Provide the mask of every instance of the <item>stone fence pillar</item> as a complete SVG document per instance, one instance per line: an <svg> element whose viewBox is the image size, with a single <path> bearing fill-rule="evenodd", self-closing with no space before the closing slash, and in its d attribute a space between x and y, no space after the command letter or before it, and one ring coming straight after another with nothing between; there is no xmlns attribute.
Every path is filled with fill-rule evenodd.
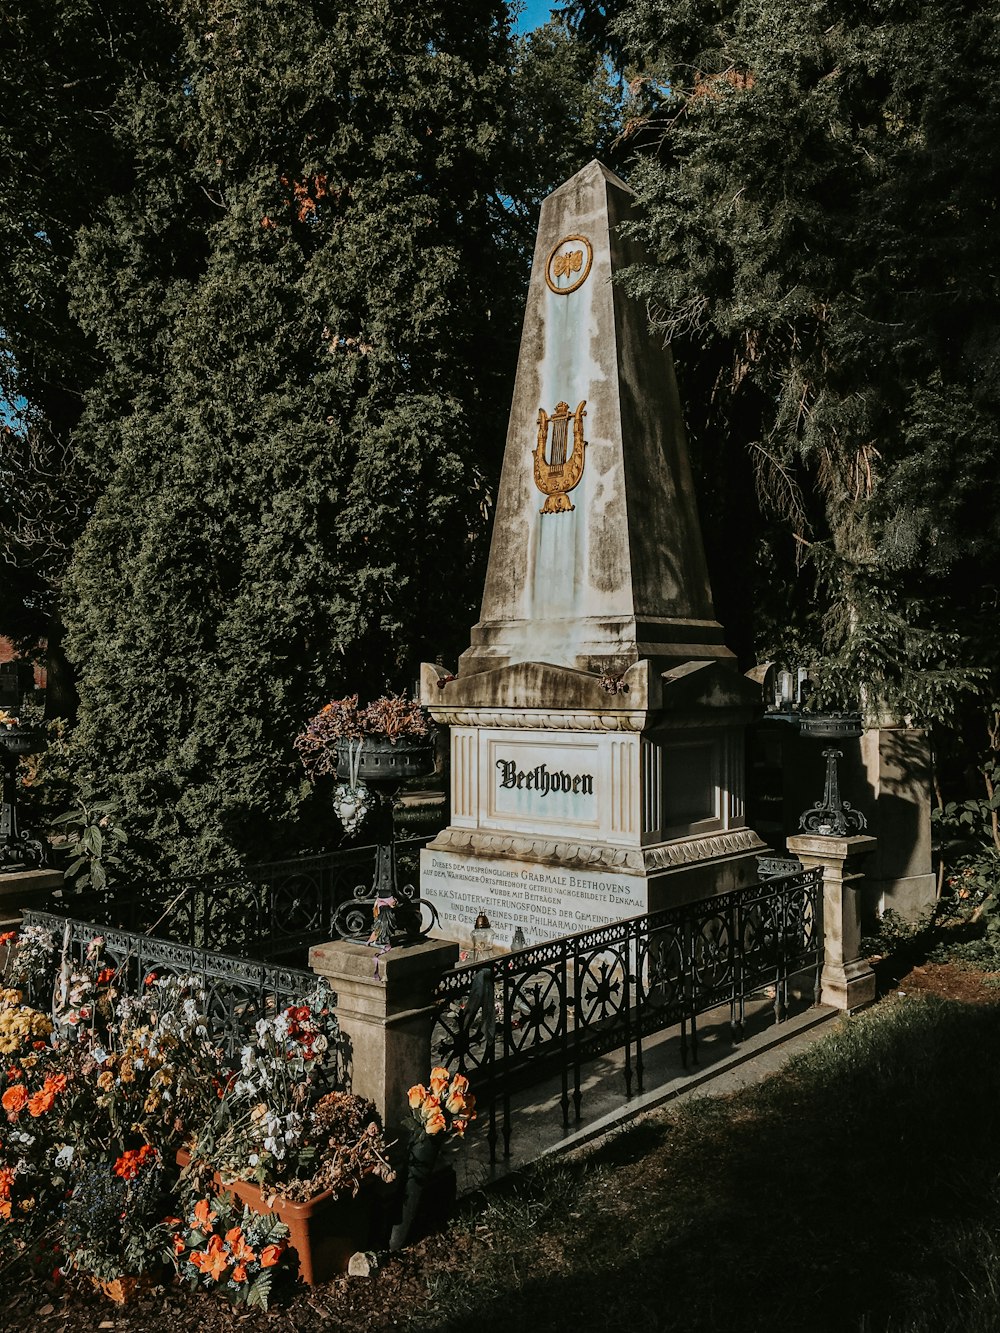
<svg viewBox="0 0 1000 1333"><path fill-rule="evenodd" d="M823 887L824 962L821 979L821 1003L851 1012L870 1004L876 996L876 979L870 964L860 956L862 892L864 875L859 869L860 862L874 851L877 839L869 836L838 837L815 834L800 834L787 838L788 851L799 858L805 868L823 867Z"/></svg>
<svg viewBox="0 0 1000 1333"><path fill-rule="evenodd" d="M310 948L309 966L328 982L337 995L336 1012L341 1029L350 1041L350 1091L374 1101L390 1137L409 1119L407 1089L417 1083L427 1083L431 1067L431 1034L434 1010L431 1001L436 981L456 962L460 947L453 941L433 940L392 949L381 954L368 945L336 940Z"/></svg>
<svg viewBox="0 0 1000 1333"><path fill-rule="evenodd" d="M0 874L0 934L20 926L22 910L44 905L49 893L63 886L63 876L60 871L51 869L19 870Z"/></svg>

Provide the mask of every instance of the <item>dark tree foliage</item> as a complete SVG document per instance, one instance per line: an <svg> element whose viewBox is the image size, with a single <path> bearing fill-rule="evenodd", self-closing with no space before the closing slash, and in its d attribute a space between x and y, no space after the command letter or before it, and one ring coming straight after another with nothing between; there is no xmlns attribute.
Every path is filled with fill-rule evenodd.
<svg viewBox="0 0 1000 1333"><path fill-rule="evenodd" d="M543 120L559 140L559 170L575 170L591 156L614 103L593 75L604 67L556 35L544 49L513 49L505 4L440 0L419 6L173 0L173 60L120 88L114 126L130 160L130 178L78 232L70 274L71 308L101 362L73 438L97 498L67 575L68 648L81 676L76 748L87 771L120 796L127 823L178 869L269 855L335 837L330 811L310 796L291 742L306 719L333 694L408 685L421 658L455 658L476 615L493 481L499 469L524 288L524 201L545 192ZM558 41L592 80L573 106L535 106L519 120L520 96Z"/></svg>
<svg viewBox="0 0 1000 1333"><path fill-rule="evenodd" d="M117 139L114 108L122 87L170 57L169 28L157 9L105 0L100 5L84 0L9 0L0 10L0 332L0 403L8 404L0 436L0 628L28 651L48 639L51 694L60 694L59 591L70 548L84 523L92 496L88 480L77 464L71 439L86 389L94 382L98 366L93 346L69 310L66 276L77 231L110 194L129 188L130 160ZM23 412L10 410L25 400Z"/></svg>
<svg viewBox="0 0 1000 1333"><path fill-rule="evenodd" d="M832 0L793 6L746 0L625 0L608 28L600 5L581 0L570 8L629 63L634 101L628 112L639 148L630 177L646 209L640 231L653 259L627 283L649 302L655 329L675 344L709 513L735 516L736 549L716 553L717 585L729 578L744 647L755 636L758 652L821 658L827 698L857 703L859 686L868 704L918 718L945 718L997 655L980 653L970 629L985 610L984 586L1000 587L1000 512L992 496L1000 402L997 239L1000 178L1000 6L934 0L882 0L863 6ZM737 612L753 601L756 624Z"/></svg>

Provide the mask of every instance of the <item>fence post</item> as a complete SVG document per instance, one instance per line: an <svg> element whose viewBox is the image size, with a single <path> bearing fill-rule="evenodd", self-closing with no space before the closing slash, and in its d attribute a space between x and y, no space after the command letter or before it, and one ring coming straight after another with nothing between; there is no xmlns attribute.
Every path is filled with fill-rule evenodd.
<svg viewBox="0 0 1000 1333"><path fill-rule="evenodd" d="M821 978L821 1003L851 1012L870 1004L876 996L876 979L870 964L860 956L862 886L865 876L858 868L861 861L873 852L877 844L875 838L863 835L843 838L817 834L800 834L787 838L788 851L799 858L805 868L821 867L823 875L823 905L824 961Z"/></svg>
<svg viewBox="0 0 1000 1333"><path fill-rule="evenodd" d="M46 868L33 870L19 870L0 874L0 933L20 926L22 910L44 905L50 893L63 886L63 876L61 871Z"/></svg>
<svg viewBox="0 0 1000 1333"><path fill-rule="evenodd" d="M460 948L456 942L437 940L395 948L381 954L368 945L339 940L313 946L309 952L309 966L328 981L338 998L336 1013L342 1030L350 1042L349 1066L350 1090L374 1102L390 1135L408 1119L407 1088L428 1081L431 1065L431 1036L434 1018L433 991L440 976L456 962Z"/></svg>

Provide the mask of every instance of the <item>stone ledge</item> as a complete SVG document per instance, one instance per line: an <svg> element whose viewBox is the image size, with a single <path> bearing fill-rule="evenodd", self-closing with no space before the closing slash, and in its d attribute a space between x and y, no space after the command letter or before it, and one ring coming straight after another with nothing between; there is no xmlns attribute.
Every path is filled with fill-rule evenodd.
<svg viewBox="0 0 1000 1333"><path fill-rule="evenodd" d="M741 829L693 837L639 849L616 847L604 844L552 840L504 833L451 828L444 830L426 847L426 851L452 852L537 861L574 869L613 870L628 874L649 874L662 869L696 864L710 860L761 851L767 846L751 829Z"/></svg>

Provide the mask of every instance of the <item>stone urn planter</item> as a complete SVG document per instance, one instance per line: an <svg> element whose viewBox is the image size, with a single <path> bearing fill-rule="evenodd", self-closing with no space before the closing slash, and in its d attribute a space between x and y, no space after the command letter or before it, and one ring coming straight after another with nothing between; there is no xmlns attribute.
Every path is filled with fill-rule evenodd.
<svg viewBox="0 0 1000 1333"><path fill-rule="evenodd" d="M432 772L434 767L434 743L432 737L390 739L385 736L368 736L358 740L338 739L337 744L337 776L347 782L354 776L367 783L391 785ZM352 761L356 766L356 774L352 774Z"/></svg>
<svg viewBox="0 0 1000 1333"><path fill-rule="evenodd" d="M357 1196L334 1195L332 1191L326 1191L305 1202L295 1202L276 1197L268 1203L261 1188L254 1183L243 1181L224 1182L217 1171L214 1175L216 1191L231 1193L254 1212L276 1217L289 1229L288 1246L298 1256L299 1274L307 1285L317 1285L346 1272L351 1254L369 1247L374 1211L374 1182L364 1184ZM190 1162L190 1154L182 1149L175 1154L179 1166L184 1167Z"/></svg>
<svg viewBox="0 0 1000 1333"><path fill-rule="evenodd" d="M45 738L42 731L34 727L4 724L0 728L0 747L9 755L18 757L38 753L44 748Z"/></svg>

